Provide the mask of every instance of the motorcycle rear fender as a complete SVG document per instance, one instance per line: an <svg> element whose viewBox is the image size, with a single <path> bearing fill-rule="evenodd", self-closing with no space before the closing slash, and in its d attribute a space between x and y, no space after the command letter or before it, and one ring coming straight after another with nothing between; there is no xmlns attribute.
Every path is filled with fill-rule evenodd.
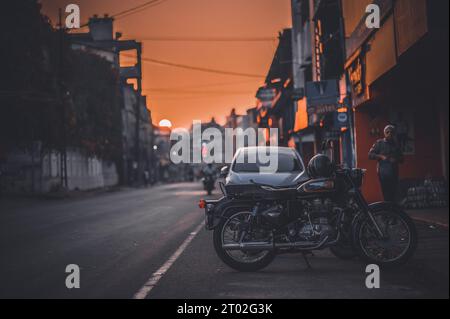
<svg viewBox="0 0 450 319"><path fill-rule="evenodd" d="M221 220L230 216L234 212L238 210L247 209L251 210L255 205L254 201L248 200L244 200L232 199L225 197L220 198L222 199L214 200L206 200L205 215L205 226L207 230L212 230L218 226Z"/></svg>
<svg viewBox="0 0 450 319"><path fill-rule="evenodd" d="M387 202L379 201L381 202L376 202L369 204L369 207L372 212L373 209L373 211L382 209L386 209L401 210L400 206L395 203L391 202Z"/></svg>
<svg viewBox="0 0 450 319"><path fill-rule="evenodd" d="M400 205L399 207L396 203L388 202L381 201L379 202L375 202L368 205L370 211L376 211L385 209L388 210L392 209L393 210L401 210ZM352 222L352 229L354 229L358 222L362 220L365 216L365 212L359 212L354 218Z"/></svg>

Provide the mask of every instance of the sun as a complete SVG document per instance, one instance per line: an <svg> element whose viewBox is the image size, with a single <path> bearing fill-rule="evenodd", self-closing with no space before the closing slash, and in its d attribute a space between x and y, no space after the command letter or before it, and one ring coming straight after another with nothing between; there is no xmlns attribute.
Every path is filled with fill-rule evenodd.
<svg viewBox="0 0 450 319"><path fill-rule="evenodd" d="M159 124L160 127L166 127L170 128L172 127L172 123L167 119L164 119L160 121Z"/></svg>

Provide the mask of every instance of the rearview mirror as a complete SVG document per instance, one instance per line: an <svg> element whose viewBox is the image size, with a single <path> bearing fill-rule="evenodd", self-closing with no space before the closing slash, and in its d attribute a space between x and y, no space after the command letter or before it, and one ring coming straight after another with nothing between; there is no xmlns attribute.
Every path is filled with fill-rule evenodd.
<svg viewBox="0 0 450 319"><path fill-rule="evenodd" d="M229 166L224 166L220 171L220 177L226 178L225 177L228 175L229 171Z"/></svg>

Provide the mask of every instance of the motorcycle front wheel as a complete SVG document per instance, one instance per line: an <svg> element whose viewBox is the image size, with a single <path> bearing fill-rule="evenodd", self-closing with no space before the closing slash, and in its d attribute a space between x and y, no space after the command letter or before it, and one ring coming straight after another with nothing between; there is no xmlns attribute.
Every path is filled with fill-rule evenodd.
<svg viewBox="0 0 450 319"><path fill-rule="evenodd" d="M361 258L366 262L384 267L393 267L403 264L411 258L415 251L417 246L417 231L413 221L406 213L399 209L385 209L381 208L371 212L373 215L378 225L384 233L384 238L379 238L374 226L368 217L362 218L356 225L354 232L354 246Z"/></svg>
<svg viewBox="0 0 450 319"><path fill-rule="evenodd" d="M256 271L264 268L272 262L275 257L275 253L271 250L251 251L244 251L240 250L228 251L223 248L223 244L234 243L238 243L242 238L242 234L243 224L248 223L252 213L245 211L235 213L227 219L224 218L214 230L213 234L214 246L216 252L219 257L225 264L234 269L239 271L248 272ZM257 239L251 234L244 234L244 240L249 241Z"/></svg>

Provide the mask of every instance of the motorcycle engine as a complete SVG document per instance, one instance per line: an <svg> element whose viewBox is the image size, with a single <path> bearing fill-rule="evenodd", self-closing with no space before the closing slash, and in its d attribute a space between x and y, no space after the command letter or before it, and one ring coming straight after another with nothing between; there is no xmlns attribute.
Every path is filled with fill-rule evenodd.
<svg viewBox="0 0 450 319"><path fill-rule="evenodd" d="M304 206L306 211L309 215L309 218L314 219L322 217L329 217L333 209L333 204L332 200L328 198L324 199L317 198L310 201L304 201Z"/></svg>
<svg viewBox="0 0 450 319"><path fill-rule="evenodd" d="M298 241L300 240L315 241L323 239L327 235L331 237L334 235L334 228L329 223L329 219L331 216L333 209L333 202L329 199L322 199L318 198L310 201L305 201L303 205L305 209L304 214L302 217L291 223L287 226L288 232L287 234L290 241Z"/></svg>

